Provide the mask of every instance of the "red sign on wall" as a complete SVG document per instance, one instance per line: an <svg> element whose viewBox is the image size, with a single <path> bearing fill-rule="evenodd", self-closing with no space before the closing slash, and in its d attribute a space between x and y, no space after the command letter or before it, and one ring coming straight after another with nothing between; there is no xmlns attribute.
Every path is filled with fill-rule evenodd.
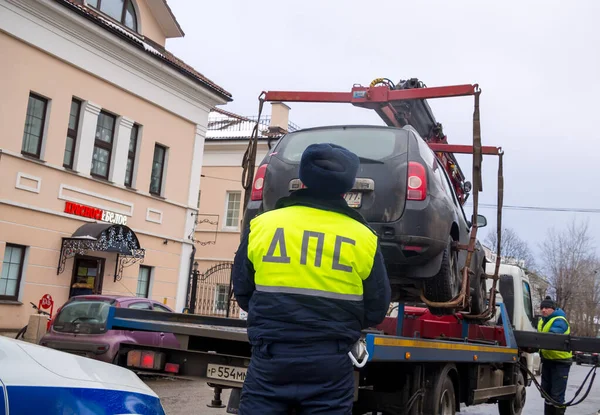
<svg viewBox="0 0 600 415"><path fill-rule="evenodd" d="M127 217L124 215L102 209L92 207L72 202L67 201L65 205L65 213L71 214L111 223L122 225L126 225L127 221Z"/></svg>
<svg viewBox="0 0 600 415"><path fill-rule="evenodd" d="M91 207L71 202L66 202L65 207L65 213L86 217L98 220L102 220L103 210L101 209Z"/></svg>

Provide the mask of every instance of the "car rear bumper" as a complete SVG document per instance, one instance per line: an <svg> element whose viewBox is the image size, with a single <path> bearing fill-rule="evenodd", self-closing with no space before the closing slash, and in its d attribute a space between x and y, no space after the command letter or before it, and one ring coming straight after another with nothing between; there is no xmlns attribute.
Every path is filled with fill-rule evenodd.
<svg viewBox="0 0 600 415"><path fill-rule="evenodd" d="M90 358L107 362L112 362L116 350L109 344L99 341L89 342L55 339L45 337L40 341L40 345L53 349Z"/></svg>
<svg viewBox="0 0 600 415"><path fill-rule="evenodd" d="M450 218L440 218L439 214L430 203L415 203L407 202L406 208L401 218L393 222L370 222L369 224L379 236L381 249L387 265L421 265L439 256L446 247L450 233L451 223ZM250 201L244 214L243 226L244 231L253 218L262 211L262 201Z"/></svg>

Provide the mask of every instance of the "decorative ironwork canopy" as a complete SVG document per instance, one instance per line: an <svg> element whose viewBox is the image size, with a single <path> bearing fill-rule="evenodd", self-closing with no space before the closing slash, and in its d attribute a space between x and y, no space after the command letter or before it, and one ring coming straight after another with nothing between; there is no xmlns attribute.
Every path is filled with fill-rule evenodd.
<svg viewBox="0 0 600 415"><path fill-rule="evenodd" d="M131 229L124 225L119 225L107 223L88 223L83 225L74 232L71 237L63 237L57 271L57 275L64 271L66 260L77 255L84 255L89 252L108 252L117 254L117 258L115 270L115 281L121 279L123 268L144 260L145 254L145 250L140 247L139 241L136 235Z"/></svg>

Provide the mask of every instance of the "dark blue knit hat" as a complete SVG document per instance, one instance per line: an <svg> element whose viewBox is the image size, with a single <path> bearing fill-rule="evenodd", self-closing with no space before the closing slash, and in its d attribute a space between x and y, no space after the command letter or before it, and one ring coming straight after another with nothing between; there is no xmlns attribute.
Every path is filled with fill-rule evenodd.
<svg viewBox="0 0 600 415"><path fill-rule="evenodd" d="M351 190L354 185L360 162L358 156L345 148L338 145L326 143L321 143L308 146L302 155L299 172L300 181L308 188L323 194L342 194Z"/></svg>

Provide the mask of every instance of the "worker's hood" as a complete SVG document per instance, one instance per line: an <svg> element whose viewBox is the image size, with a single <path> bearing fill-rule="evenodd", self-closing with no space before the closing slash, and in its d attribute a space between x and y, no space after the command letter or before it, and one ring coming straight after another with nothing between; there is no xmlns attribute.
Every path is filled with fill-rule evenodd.
<svg viewBox="0 0 600 415"><path fill-rule="evenodd" d="M547 317L545 317L543 318L544 322L546 322L551 319L555 317L565 317L566 319L566 314L562 309L558 308L554 311L554 312Z"/></svg>

